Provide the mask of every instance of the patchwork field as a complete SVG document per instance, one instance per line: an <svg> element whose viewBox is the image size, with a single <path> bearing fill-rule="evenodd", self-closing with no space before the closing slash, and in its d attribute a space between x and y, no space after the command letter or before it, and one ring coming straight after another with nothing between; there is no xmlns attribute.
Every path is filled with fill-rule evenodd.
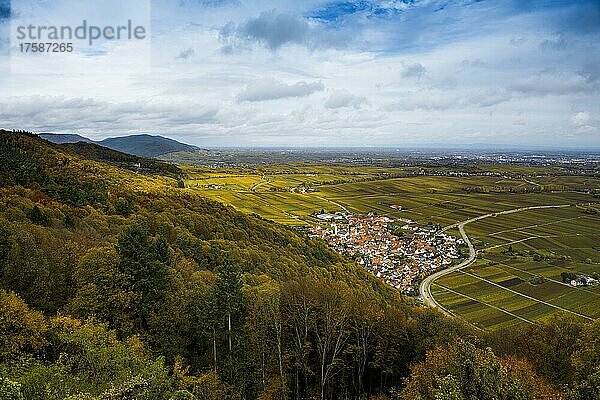
<svg viewBox="0 0 600 400"><path fill-rule="evenodd" d="M233 206L245 212L254 212L280 223L296 225L312 221L309 214L322 209L329 211L343 211L344 207L354 212L366 212L373 211L396 217L412 219L422 223L431 222L447 225L478 215L528 205L574 203L589 201L591 196L575 192L549 193L489 193L472 191L497 187L533 191L541 185L552 185L567 190L581 188L593 189L598 187L597 181L581 177L545 177L522 179L492 176L449 177L445 176L411 176L419 171L413 167L395 168L360 166L283 165L260 168L246 168L214 170L203 168L185 167L189 177L186 181L186 187L199 191L205 196ZM402 205L403 211L392 210L391 205Z"/></svg>
<svg viewBox="0 0 600 400"><path fill-rule="evenodd" d="M495 329L509 325L534 323L562 313L577 319L594 319L600 317L600 286L574 287L562 281L561 273L600 274L600 209L593 205L598 199L585 192L600 189L600 181L592 178L567 176L535 176L536 170L502 166L505 176L417 176L414 168L295 165L259 168L219 170L189 168L186 187L245 212L258 214L264 218L288 225L301 225L318 222L310 215L321 210L331 211L374 212L396 218L410 219L422 224L433 223L445 226L482 215L530 206L549 205L573 205L568 207L532 210L490 217L466 225L465 229L478 253L477 262L463 270L454 272L434 282L432 292L437 301L449 311L484 329ZM490 166L490 172L501 167ZM401 206L401 211L390 207ZM519 177L528 172L528 178Z"/></svg>
<svg viewBox="0 0 600 400"><path fill-rule="evenodd" d="M514 324L540 321L559 313L578 319L595 319L600 317L600 286L575 287L562 280L561 273L600 275L600 216L580 207L566 207L557 209L532 210L485 219L469 224L464 228L478 251L478 262L467 268L442 277L433 284L433 294L444 307L483 328L494 328Z"/></svg>

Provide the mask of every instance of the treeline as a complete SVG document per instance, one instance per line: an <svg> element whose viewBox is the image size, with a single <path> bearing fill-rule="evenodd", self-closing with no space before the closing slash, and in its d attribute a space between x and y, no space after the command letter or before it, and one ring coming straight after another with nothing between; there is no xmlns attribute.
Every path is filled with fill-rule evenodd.
<svg viewBox="0 0 600 400"><path fill-rule="evenodd" d="M547 185L531 187L519 186L481 186L463 187L461 191L468 193L517 193L521 194L532 193L543 193L572 190L578 190L575 188L568 188L563 185L547 184ZM580 188L583 190L587 191L587 188Z"/></svg>
<svg viewBox="0 0 600 400"><path fill-rule="evenodd" d="M0 399L124 399L432 399L595 399L600 394L600 324L588 325L560 319L544 325L489 336L431 310L418 307L351 262L331 251L321 242L308 239L278 225L240 213L178 188L174 178L142 175L76 156L29 135L2 133L0 141Z"/></svg>

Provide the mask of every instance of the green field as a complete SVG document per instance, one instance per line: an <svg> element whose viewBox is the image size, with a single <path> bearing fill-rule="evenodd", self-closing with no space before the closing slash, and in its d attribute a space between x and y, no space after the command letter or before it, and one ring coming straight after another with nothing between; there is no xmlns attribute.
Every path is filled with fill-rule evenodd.
<svg viewBox="0 0 600 400"><path fill-rule="evenodd" d="M546 319L557 313L563 313L578 319L595 319L600 317L600 286L574 287L561 281L561 273L566 272L592 274L600 274L600 215L585 213L581 207L567 207L556 209L532 210L480 220L466 226L467 233L479 251L477 263L466 269L448 275L436 281L433 288L434 296L449 310L462 316L471 322L483 328L492 328L519 323L535 322Z"/></svg>
<svg viewBox="0 0 600 400"><path fill-rule="evenodd" d="M589 204L599 200L585 191L600 189L600 180L588 177L568 176L538 176L543 170L530 167L485 166L503 176L416 176L414 168L398 168L328 165L283 165L258 168L217 170L187 167L188 179L185 187L245 212L258 214L265 218L287 225L303 225L317 222L310 214L323 209L327 211L375 212L395 218L408 218L421 224L434 223L446 226L481 215L535 205L579 205L561 208L533 210L487 218L468 224L465 229L478 252L478 261L467 269L450 274L436 281L432 287L433 296L449 311L484 329L495 329L506 326L541 321L561 312L578 319L594 319L600 317L600 287L573 287L561 281L561 272L600 274L600 214L591 214ZM559 190L535 190L543 187L561 188ZM520 178L524 172L536 178ZM402 210L392 209L392 205L402 205Z"/></svg>

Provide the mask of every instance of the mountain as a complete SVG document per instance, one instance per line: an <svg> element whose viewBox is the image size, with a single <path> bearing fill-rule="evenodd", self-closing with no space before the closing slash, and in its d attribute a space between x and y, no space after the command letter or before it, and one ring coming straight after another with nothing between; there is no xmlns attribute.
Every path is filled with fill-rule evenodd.
<svg viewBox="0 0 600 400"><path fill-rule="evenodd" d="M200 150L198 147L182 143L175 140L159 136L155 136L145 134L141 135L136 135L104 139L97 144L122 152L145 157L155 157L173 152L186 151L193 151Z"/></svg>
<svg viewBox="0 0 600 400"><path fill-rule="evenodd" d="M195 146L182 143L175 140L156 135L157 136L145 134L111 138L108 138L101 141L94 141L78 134L66 134L40 133L38 136L43 139L56 144L64 144L82 142L89 143L93 143L124 153L131 154L142 157L156 157L170 153L183 151L192 152L200 149Z"/></svg>
<svg viewBox="0 0 600 400"><path fill-rule="evenodd" d="M83 136L76 134L65 134L45 133L41 133L37 135L42 139L58 144L71 143L84 142L88 143L92 143L93 141Z"/></svg>

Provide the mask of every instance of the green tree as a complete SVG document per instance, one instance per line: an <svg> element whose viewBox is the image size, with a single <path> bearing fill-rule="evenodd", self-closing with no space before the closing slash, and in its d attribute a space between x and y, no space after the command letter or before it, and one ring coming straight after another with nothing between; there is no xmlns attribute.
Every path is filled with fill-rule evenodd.
<svg viewBox="0 0 600 400"><path fill-rule="evenodd" d="M74 278L77 288L76 294L69 304L67 310L76 316L84 318L92 316L108 323L113 328L124 334L132 333L134 329L133 320L135 312L134 307L139 297L128 284L130 278L119 269L120 258L116 250L111 246L99 248L92 248L81 258L75 270Z"/></svg>
<svg viewBox="0 0 600 400"><path fill-rule="evenodd" d="M340 283L323 283L317 286L316 299L316 313L313 322L313 326L315 337L315 345L318 355L320 399L324 400L327 394L326 390L332 379L339 371L345 367L342 356L350 336L350 309L347 303L349 299L347 286Z"/></svg>
<svg viewBox="0 0 600 400"><path fill-rule="evenodd" d="M136 299L133 309L136 315L135 319L138 331L146 331L148 319L155 309L164 299L172 284L170 269L171 256L165 239L161 237L152 238L146 225L139 224L128 227L118 238L117 249L120 259L118 271L124 275L124 284L126 291L134 292Z"/></svg>
<svg viewBox="0 0 600 400"><path fill-rule="evenodd" d="M257 379L263 395L271 399L287 399L286 378L284 368L284 353L283 320L281 313L281 289L279 284L271 278L265 275L261 275L252 283L244 288L244 293L247 300L247 315L245 328L248 337L250 357L259 361Z"/></svg>
<svg viewBox="0 0 600 400"><path fill-rule="evenodd" d="M44 226L48 226L50 223L50 219L46 214L45 212L41 210L41 209L37 204L27 210L26 214L27 216L33 223Z"/></svg>
<svg viewBox="0 0 600 400"><path fill-rule="evenodd" d="M21 392L21 385L18 383L2 377L0 377L0 399L7 400L24 400L24 396Z"/></svg>
<svg viewBox="0 0 600 400"><path fill-rule="evenodd" d="M27 352L36 352L42 349L47 343L45 336L47 328L46 322L42 313L30 309L16 294L0 290L0 360L9 358L21 355Z"/></svg>
<svg viewBox="0 0 600 400"><path fill-rule="evenodd" d="M507 354L527 359L538 373L557 386L571 382L575 371L571 360L578 347L578 342L583 326L581 321L565 314L555 316L544 324L529 325L515 331L497 333L492 343L498 350L500 354Z"/></svg>

